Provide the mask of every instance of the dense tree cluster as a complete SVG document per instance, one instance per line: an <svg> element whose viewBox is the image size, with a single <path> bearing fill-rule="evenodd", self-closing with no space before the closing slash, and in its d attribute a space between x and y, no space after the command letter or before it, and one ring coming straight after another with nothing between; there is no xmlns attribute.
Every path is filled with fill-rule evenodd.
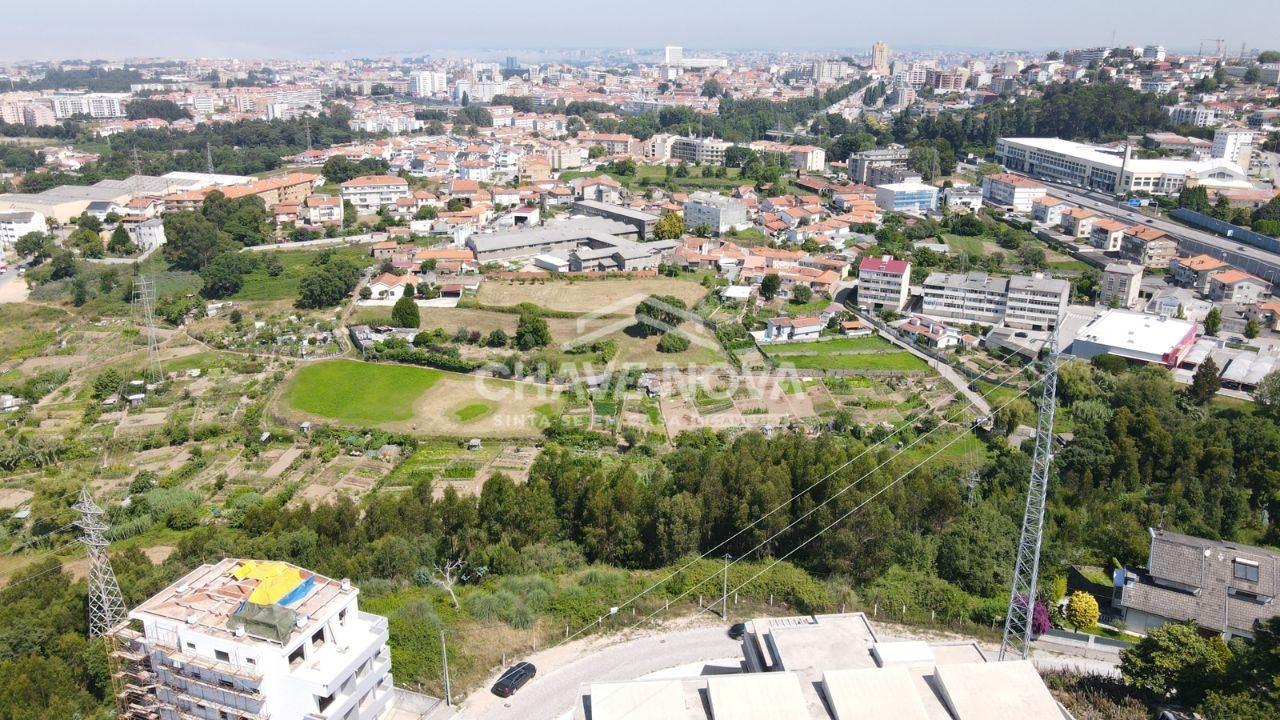
<svg viewBox="0 0 1280 720"><path fill-rule="evenodd" d="M386 160L379 158L364 158L354 162L344 155L335 155L327 160L322 167L322 174L327 183L340 184L359 176L385 173L389 171L389 165Z"/></svg>
<svg viewBox="0 0 1280 720"><path fill-rule="evenodd" d="M331 252L325 251L318 254L311 262L311 266L299 281L298 298L294 301L297 307L305 309L331 308L352 292L358 283L360 275L360 268L350 261L334 257Z"/></svg>
<svg viewBox="0 0 1280 720"><path fill-rule="evenodd" d="M130 101L126 107L126 115L129 120L137 120L155 118L162 119L171 122L175 120L192 118L191 113L171 100L161 100L142 98L137 98Z"/></svg>

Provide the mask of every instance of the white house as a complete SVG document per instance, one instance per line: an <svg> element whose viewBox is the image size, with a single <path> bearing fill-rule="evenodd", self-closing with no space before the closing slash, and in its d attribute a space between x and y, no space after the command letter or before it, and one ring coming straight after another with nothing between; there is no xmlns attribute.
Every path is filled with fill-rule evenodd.
<svg viewBox="0 0 1280 720"><path fill-rule="evenodd" d="M405 286L413 282L412 278L406 275L396 275L392 273L382 273L371 281L368 286L371 293L371 299L380 300L396 300L403 296Z"/></svg>
<svg viewBox="0 0 1280 720"><path fill-rule="evenodd" d="M768 324L765 333L765 339L771 342L816 340L819 336L823 327L821 320L816 317L776 317L768 320Z"/></svg>

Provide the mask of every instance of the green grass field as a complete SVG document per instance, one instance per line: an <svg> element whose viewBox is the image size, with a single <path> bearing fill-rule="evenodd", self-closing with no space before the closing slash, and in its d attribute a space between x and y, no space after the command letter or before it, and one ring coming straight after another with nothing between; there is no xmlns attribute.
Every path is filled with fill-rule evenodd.
<svg viewBox="0 0 1280 720"><path fill-rule="evenodd" d="M946 234L943 239L953 252L967 254L971 256L980 256L985 255L983 237L975 237Z"/></svg>
<svg viewBox="0 0 1280 720"><path fill-rule="evenodd" d="M807 354L818 354L844 352L863 352L892 350L894 346L887 341L877 336L855 338L838 338L817 342L782 343L765 346L765 351L770 355Z"/></svg>
<svg viewBox="0 0 1280 720"><path fill-rule="evenodd" d="M443 374L437 371L423 368L387 364L381 365L349 360L337 360L307 365L299 370L287 391L286 399L291 406L304 412L347 423L358 424L406 420L413 416L413 402L435 384Z"/></svg>
<svg viewBox="0 0 1280 720"><path fill-rule="evenodd" d="M799 369L828 370L860 370L909 372L928 370L927 363L907 351L882 353L867 353L788 355L782 361Z"/></svg>
<svg viewBox="0 0 1280 720"><path fill-rule="evenodd" d="M284 269L278 276L272 277L266 273L265 262L260 262L256 269L244 277L244 283L240 290L230 298L234 300L251 301L271 301L295 298L297 294L299 281L309 270L319 251L310 250L277 251L276 256L280 261ZM369 256L367 248L353 247L341 247L331 249L335 259L346 259L361 267L372 264L373 260ZM265 253L258 252L260 259L265 261Z"/></svg>
<svg viewBox="0 0 1280 720"><path fill-rule="evenodd" d="M453 411L452 416L461 423L468 423L479 419L492 413L494 409L494 404L486 402L475 402L464 405Z"/></svg>

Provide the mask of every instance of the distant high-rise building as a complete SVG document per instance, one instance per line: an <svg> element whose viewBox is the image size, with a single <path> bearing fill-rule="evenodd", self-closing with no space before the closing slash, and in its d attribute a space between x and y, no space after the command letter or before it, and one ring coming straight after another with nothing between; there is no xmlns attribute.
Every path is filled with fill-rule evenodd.
<svg viewBox="0 0 1280 720"><path fill-rule="evenodd" d="M679 46L666 46L664 50L664 64L671 65L680 65L683 60L683 48Z"/></svg>
<svg viewBox="0 0 1280 720"><path fill-rule="evenodd" d="M888 76L890 69L889 60L890 54L890 50L888 45L882 42L877 42L873 44L871 52L871 69L883 76Z"/></svg>
<svg viewBox="0 0 1280 720"><path fill-rule="evenodd" d="M508 70L515 70L520 68L518 60L516 56L506 56L504 63L504 68Z"/></svg>

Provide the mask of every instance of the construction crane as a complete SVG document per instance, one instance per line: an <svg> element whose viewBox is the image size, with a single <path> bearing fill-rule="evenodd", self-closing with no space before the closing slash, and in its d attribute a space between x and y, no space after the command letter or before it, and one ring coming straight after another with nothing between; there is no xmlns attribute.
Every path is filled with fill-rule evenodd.
<svg viewBox="0 0 1280 720"><path fill-rule="evenodd" d="M1031 473L1010 593L1010 597L999 656L999 660L1028 658L1030 650L1049 476L1053 453L1053 429L1059 360L1056 338L1051 336L1048 344L1047 369L1044 375Z"/></svg>
<svg viewBox="0 0 1280 720"><path fill-rule="evenodd" d="M1201 40L1199 53L1199 57L1203 57L1204 45L1205 42L1212 42L1216 43L1216 48L1215 57L1222 58L1225 39L1219 38L1206 38Z"/></svg>

